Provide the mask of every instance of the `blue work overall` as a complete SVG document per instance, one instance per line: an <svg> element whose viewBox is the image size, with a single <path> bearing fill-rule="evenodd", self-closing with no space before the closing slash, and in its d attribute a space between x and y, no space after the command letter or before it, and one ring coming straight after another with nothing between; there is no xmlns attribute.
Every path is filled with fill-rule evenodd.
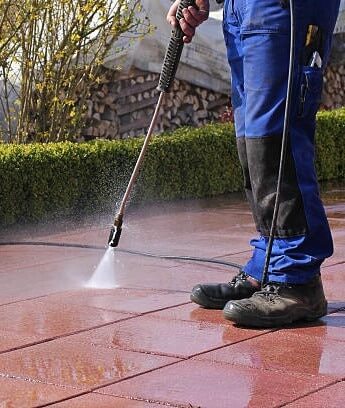
<svg viewBox="0 0 345 408"><path fill-rule="evenodd" d="M226 0L224 4L224 15L223 26L229 61L231 67L232 101L234 110L238 152L243 171L246 194L252 210L259 237L250 240L254 248L252 257L244 267L246 273L260 281L262 277L266 248L272 220L277 184L287 87L290 41L290 8L287 0ZM330 53L332 36L338 13L340 0L294 0L294 11L296 23L295 65L292 107L288 146L277 228L269 268L268 281L295 284L306 283L319 273L322 262L333 253L333 243L328 223L320 197L314 162L315 119L321 96L324 70ZM303 59L309 25L317 26L322 33L322 66L312 66Z"/></svg>

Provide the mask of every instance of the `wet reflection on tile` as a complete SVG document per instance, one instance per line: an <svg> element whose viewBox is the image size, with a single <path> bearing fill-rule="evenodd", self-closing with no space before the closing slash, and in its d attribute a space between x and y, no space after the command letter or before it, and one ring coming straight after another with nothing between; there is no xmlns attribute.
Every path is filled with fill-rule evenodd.
<svg viewBox="0 0 345 408"><path fill-rule="evenodd" d="M276 331L265 335L196 357L196 359L229 363L235 365L287 372L316 375L327 375L341 378L345 373L345 327L334 325L333 318L337 324L344 324L344 316L335 314L327 317L317 325L310 324L303 328L303 323L298 327Z"/></svg>
<svg viewBox="0 0 345 408"><path fill-rule="evenodd" d="M136 374L171 363L177 360L167 357L153 356L121 350L113 350L94 346L76 341L65 339L50 342L0 356L0 375L8 375L25 378L51 384L70 386L84 389L112 382Z"/></svg>
<svg viewBox="0 0 345 408"><path fill-rule="evenodd" d="M231 365L217 362L197 361L193 360L179 363L170 367L166 367L133 379L126 380L98 391L117 396L130 396L141 399L176 404L189 404L197 407L218 408L241 407L256 407L277 406L293 399L297 396L317 389L330 383L331 379L323 377L304 377L287 373L278 373L274 371L265 371L243 367L235 367Z"/></svg>
<svg viewBox="0 0 345 408"><path fill-rule="evenodd" d="M183 303L189 302L189 294L185 293L170 291L146 289L117 288L112 290L108 290L86 289L78 291L72 291L50 296L49 301L58 305L62 303L94 308L101 310L139 314L161 309Z"/></svg>
<svg viewBox="0 0 345 408"><path fill-rule="evenodd" d="M65 335L90 328L130 317L131 314L99 309L91 307L72 305L62 302L56 304L45 298L41 299L21 302L0 307L0 318L2 329L13 334L13 337L22 336L23 340L27 335L27 344L34 340L42 340L53 337ZM4 349L7 343L5 338L0 337L0 349Z"/></svg>
<svg viewBox="0 0 345 408"><path fill-rule="evenodd" d="M76 336L84 342L89 342L96 345L106 347L143 352L157 353L162 355L175 356L183 358L237 341L242 338L247 338L248 332L243 333L234 331L230 326L226 328L206 322L186 322L174 320L162 319L146 316L132 319L85 333Z"/></svg>

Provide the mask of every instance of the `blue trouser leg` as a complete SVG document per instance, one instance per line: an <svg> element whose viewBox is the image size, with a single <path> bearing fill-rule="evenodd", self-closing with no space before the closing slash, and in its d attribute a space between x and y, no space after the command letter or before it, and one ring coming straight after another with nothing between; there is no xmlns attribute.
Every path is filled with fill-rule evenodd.
<svg viewBox="0 0 345 408"><path fill-rule="evenodd" d="M244 179L244 187L248 201L255 219L256 213L254 207L254 200L252 192L247 159L245 139L245 102L244 85L243 62L243 54L241 37L240 32L240 24L235 11L235 2L232 0L226 0L224 6L223 28L229 63L231 67L231 100L234 113L237 142L239 156L243 171ZM252 259L244 266L243 270L249 275L260 280L264 263L265 253L254 247Z"/></svg>
<svg viewBox="0 0 345 408"><path fill-rule="evenodd" d="M257 279L261 278L265 251L272 219L279 163L288 73L290 34L290 10L282 6L279 0L231 0L224 3L224 31L232 73L232 94L241 98L233 98L239 154L244 173L246 192L249 197L260 238L250 241L254 247L253 257L245 267L246 272ZM322 0L295 0L296 32L296 67L294 75L293 105L289 143L278 223L269 270L269 280L292 283L305 283L319 273L322 261L332 254L333 248L329 227L320 198L314 165L314 146L315 118L322 87L322 73L329 54L331 39L339 6L338 0L326 3ZM323 68L303 66L302 57L308 24L318 25L323 33Z"/></svg>

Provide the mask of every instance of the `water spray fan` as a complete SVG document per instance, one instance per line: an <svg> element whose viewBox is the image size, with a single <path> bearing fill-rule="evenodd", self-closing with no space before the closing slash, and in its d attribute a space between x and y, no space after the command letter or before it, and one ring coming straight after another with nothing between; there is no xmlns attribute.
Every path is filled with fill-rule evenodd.
<svg viewBox="0 0 345 408"><path fill-rule="evenodd" d="M140 169L142 165L158 116L161 105L163 100L164 94L169 92L172 84L174 80L184 45L183 39L184 34L178 23L176 28L173 29L164 60L157 89L160 93L158 101L142 148L119 208L112 225L108 241L108 245L111 247L117 247L121 236L124 214L127 202L133 187L138 177ZM195 6L195 0L181 0L177 11L176 18L178 22L183 16L182 10L191 6Z"/></svg>

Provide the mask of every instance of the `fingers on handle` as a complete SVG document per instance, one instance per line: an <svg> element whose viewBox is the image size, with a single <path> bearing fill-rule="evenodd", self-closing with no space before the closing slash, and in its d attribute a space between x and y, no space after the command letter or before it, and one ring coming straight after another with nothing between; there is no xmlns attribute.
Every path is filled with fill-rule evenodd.
<svg viewBox="0 0 345 408"><path fill-rule="evenodd" d="M209 15L209 11L207 10L199 10L193 7L189 7L188 10L189 14L191 15L194 20L198 22L198 25L207 20Z"/></svg>
<svg viewBox="0 0 345 408"><path fill-rule="evenodd" d="M176 17L176 15L180 1L178 0L176 0L172 5L169 10L167 15L167 19L168 23L172 25L174 27L176 27L178 23Z"/></svg>

